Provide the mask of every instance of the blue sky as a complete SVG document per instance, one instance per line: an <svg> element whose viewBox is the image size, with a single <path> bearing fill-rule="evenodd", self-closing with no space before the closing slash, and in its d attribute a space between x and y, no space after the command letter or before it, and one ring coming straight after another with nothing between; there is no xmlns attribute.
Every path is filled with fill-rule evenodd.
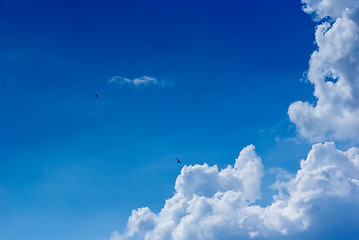
<svg viewBox="0 0 359 240"><path fill-rule="evenodd" d="M166 199L173 195L175 182L182 169L176 162L177 157L186 165L201 164L218 165L221 169L233 163L241 150L249 144L254 144L258 155L262 158L265 171L279 166L294 174L297 170L301 159L305 158L311 148L310 142L295 138L297 132L287 113L290 104L298 100L314 102L313 87L302 75L308 70L310 55L316 47L314 41L315 23L309 15L302 11L300 1L277 0L195 1L32 1L5 0L0 3L0 85L0 131L0 239L108 239L115 229L124 229L132 209L147 206L155 212L160 211ZM113 84L108 81L117 76L132 79L148 76L156 79L160 84L134 86L130 84ZM263 196L261 204L267 204L272 200L273 190L268 188L274 181L274 176L266 175L263 179Z"/></svg>

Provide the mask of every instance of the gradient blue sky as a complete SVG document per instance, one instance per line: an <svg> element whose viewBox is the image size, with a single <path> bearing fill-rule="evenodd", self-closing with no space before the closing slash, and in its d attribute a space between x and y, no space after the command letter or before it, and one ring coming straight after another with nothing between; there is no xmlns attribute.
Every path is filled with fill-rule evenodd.
<svg viewBox="0 0 359 240"><path fill-rule="evenodd" d="M299 99L313 101L313 86L300 80L307 69L310 55L314 49L314 22L301 9L300 0L172 1L35 1L1 0L0 6L0 238L9 240L28 239L44 240L107 239L114 230L124 228L132 209L147 205L156 212L163 206L164 200L172 195L174 182L181 169L175 158L180 158L184 164L206 163L223 167L233 163L240 150L249 144L254 144L266 168L281 167L293 172L297 170L300 158L306 158L310 144L290 140L295 134L295 127L290 123L287 113L288 105ZM113 76L132 78L150 76L165 84L159 86L136 87L107 84ZM270 200L271 194L264 178L264 204Z"/></svg>

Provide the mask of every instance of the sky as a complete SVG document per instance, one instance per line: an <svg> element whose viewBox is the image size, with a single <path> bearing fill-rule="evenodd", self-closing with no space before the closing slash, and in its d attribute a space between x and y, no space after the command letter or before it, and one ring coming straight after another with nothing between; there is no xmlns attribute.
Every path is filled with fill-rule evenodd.
<svg viewBox="0 0 359 240"><path fill-rule="evenodd" d="M359 239L359 226L359 3L355 0L186 0L82 1L0 0L0 239L72 240L79 239L97 240L152 239L162 240L201 239Z"/></svg>

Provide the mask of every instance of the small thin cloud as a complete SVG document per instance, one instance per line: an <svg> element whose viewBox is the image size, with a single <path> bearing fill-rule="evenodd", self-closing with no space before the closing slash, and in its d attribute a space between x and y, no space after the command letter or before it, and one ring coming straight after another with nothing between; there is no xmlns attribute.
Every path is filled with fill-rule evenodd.
<svg viewBox="0 0 359 240"><path fill-rule="evenodd" d="M132 79L123 77L121 76L116 76L112 78L111 78L108 83L112 84L116 84L127 85L138 87L144 86L155 85L161 85L163 84L156 79L157 78L146 76L144 76L137 78Z"/></svg>

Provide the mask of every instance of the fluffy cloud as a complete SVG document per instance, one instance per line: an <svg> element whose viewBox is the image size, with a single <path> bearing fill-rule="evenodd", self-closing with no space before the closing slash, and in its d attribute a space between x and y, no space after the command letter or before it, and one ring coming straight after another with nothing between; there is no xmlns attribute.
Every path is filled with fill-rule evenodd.
<svg viewBox="0 0 359 240"><path fill-rule="evenodd" d="M126 78L120 76L116 76L109 80L109 83L114 84L130 85L135 86L141 86L154 85L158 85L160 84L156 78L145 76L139 77L141 78L136 78L132 79Z"/></svg>
<svg viewBox="0 0 359 240"><path fill-rule="evenodd" d="M336 18L340 18L342 15L344 10L348 8L351 9L355 9L359 7L359 2L355 0L301 0L304 5L303 10L308 13L312 14L312 13L317 15L318 19L321 19L326 17L330 17L336 19Z"/></svg>
<svg viewBox="0 0 359 240"><path fill-rule="evenodd" d="M114 232L110 240L133 239L137 237L147 240L252 239L284 239L308 239L308 235L299 235L307 230L315 233L315 228L328 233L340 229L340 233L359 233L357 226L359 219L359 148L353 147L345 151L338 150L333 142L313 144L306 158L301 161L299 170L293 176L280 168L270 170L277 175L277 181L271 186L276 192L271 203L267 205L260 205L258 201L261 197L261 180L264 174L261 158L256 153L252 144L241 151L233 166L221 170L216 166L202 165L184 166L176 181L174 195L168 199L159 213L154 213L147 207L133 210L128 222L126 230L122 233ZM328 19L317 26L315 38L318 49L311 55L308 78L315 88L314 94L317 99L315 104L299 101L290 105L288 112L291 120L297 127L299 134L311 141L336 140L351 140L355 142L359 139L359 3L355 0L302 0L306 12L315 14L317 19ZM338 239L354 239L349 236L342 235ZM329 239L328 236L322 235L322 239ZM315 234L310 237L315 239Z"/></svg>
<svg viewBox="0 0 359 240"><path fill-rule="evenodd" d="M257 156L252 145L247 147L242 150L234 165L221 170L216 166L201 165L185 166L176 181L175 188L176 192L172 198L168 199L160 212L156 215L147 207L133 210L128 222L126 232L121 236L117 231L113 234L111 240L131 239L135 235L147 240L223 239L264 237L285 235L307 229L309 228L313 213L311 207L319 201L329 199L339 199L356 204L359 199L359 148L352 148L344 152L336 149L334 143L314 144L306 159L301 161L300 168L295 176L279 185L278 194L273 197L273 202L267 206L260 206L254 201L260 198L260 185L263 174L263 168L260 157Z"/></svg>
<svg viewBox="0 0 359 240"><path fill-rule="evenodd" d="M299 101L290 105L288 112L290 119L297 127L299 134L313 142L331 140L348 140L357 141L359 138L359 24L359 1L355 0L303 0L306 5L305 10L308 12L313 12L322 18L328 16L335 20L325 21L317 26L315 37L318 48L311 56L308 74L308 78L315 88L314 94L317 99L315 104Z"/></svg>

